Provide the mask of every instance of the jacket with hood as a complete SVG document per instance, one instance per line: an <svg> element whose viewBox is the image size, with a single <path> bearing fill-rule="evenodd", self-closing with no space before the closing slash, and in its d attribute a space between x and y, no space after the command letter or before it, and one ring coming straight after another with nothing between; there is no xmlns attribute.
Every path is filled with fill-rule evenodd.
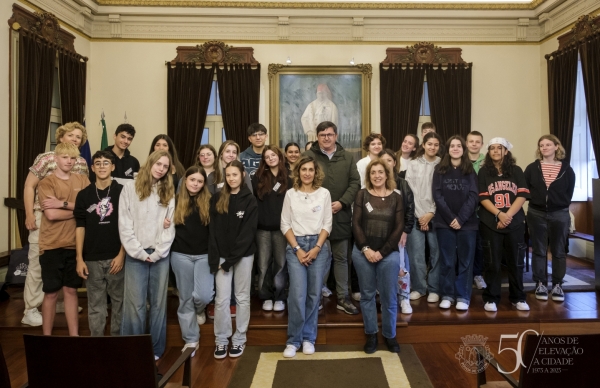
<svg viewBox="0 0 600 388"><path fill-rule="evenodd" d="M211 197L210 203L209 248L208 256L211 273L217 273L221 257L226 260L220 265L224 271L228 272L230 268L243 258L254 254L256 250L255 239L258 220L258 211L256 199L246 184L242 184L239 193L230 195L228 212L223 214L217 212L216 205L222 193L220 192Z"/></svg>
<svg viewBox="0 0 600 388"><path fill-rule="evenodd" d="M525 179L529 187L530 195L529 207L539 211L551 212L568 208L571 203L575 185L575 174L572 168L566 161L562 160L561 168L555 180L547 188L542 172L540 160L537 160L526 167L525 174Z"/></svg>
<svg viewBox="0 0 600 388"><path fill-rule="evenodd" d="M322 168L325 175L322 186L330 192L332 202L338 201L342 203L343 207L340 211L333 215L333 222L332 229L329 239L333 241L349 239L352 235L352 225L351 227L352 213L351 206L360 187L360 178L355 161L352 155L344 150L340 143L336 143L336 150L331 159L321 151L318 142L314 142L311 148L302 155L306 156L310 156L314 158Z"/></svg>

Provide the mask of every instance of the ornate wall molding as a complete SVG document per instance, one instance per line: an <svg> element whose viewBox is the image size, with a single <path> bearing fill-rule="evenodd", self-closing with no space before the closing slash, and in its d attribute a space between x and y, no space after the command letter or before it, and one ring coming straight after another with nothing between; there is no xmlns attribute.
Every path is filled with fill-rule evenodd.
<svg viewBox="0 0 600 388"><path fill-rule="evenodd" d="M248 64L255 65L259 64L253 56L254 49L251 47L233 47L228 45L221 41L209 41L200 45L192 46L181 46L177 47L177 56L169 63L174 64L178 62L191 62L209 64Z"/></svg>
<svg viewBox="0 0 600 388"><path fill-rule="evenodd" d="M584 15L579 17L577 22L573 28L567 33L558 37L559 45L559 50L560 50L572 44L576 44L586 39L587 37L600 32L600 16L594 18L590 15Z"/></svg>
<svg viewBox="0 0 600 388"><path fill-rule="evenodd" d="M34 34L39 36L56 45L70 51L75 52L74 44L75 36L64 30L60 26L57 18L53 14L45 12L31 12L16 4L13 4L13 13L8 22L9 27L16 31L24 29Z"/></svg>
<svg viewBox="0 0 600 388"><path fill-rule="evenodd" d="M462 48L441 48L430 42L418 42L411 46L406 46L406 48L388 48L386 51L386 57L382 63L383 65L398 64L439 64L466 63L462 58Z"/></svg>

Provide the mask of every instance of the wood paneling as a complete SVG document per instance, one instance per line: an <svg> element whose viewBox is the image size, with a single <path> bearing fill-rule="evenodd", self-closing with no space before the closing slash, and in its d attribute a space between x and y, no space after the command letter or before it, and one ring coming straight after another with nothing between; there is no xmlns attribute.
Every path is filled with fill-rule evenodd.
<svg viewBox="0 0 600 388"><path fill-rule="evenodd" d="M587 201L583 202L573 202L570 206L570 210L573 214L575 218L575 227L576 231L587 234L592 235L594 234L593 221L593 209L591 201Z"/></svg>

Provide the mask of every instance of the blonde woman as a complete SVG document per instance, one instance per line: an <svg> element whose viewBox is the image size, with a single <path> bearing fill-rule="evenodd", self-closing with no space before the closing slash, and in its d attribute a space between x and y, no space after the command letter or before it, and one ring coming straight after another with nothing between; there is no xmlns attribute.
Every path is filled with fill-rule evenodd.
<svg viewBox="0 0 600 388"><path fill-rule="evenodd" d="M169 251L175 236L174 223L165 222L169 226L164 228L165 220L170 220L175 210L174 188L170 171L172 163L170 155L167 151L161 150L152 153L140 170L136 179L125 182L119 202L119 231L121 241L126 252L125 271L125 287L123 305L121 335L137 335L146 333L146 300L150 303L149 316L149 326L156 361L164 354L166 340L166 303L169 266Z"/></svg>
<svg viewBox="0 0 600 388"><path fill-rule="evenodd" d="M214 181L214 192L220 191L223 187L225 183L225 167L230 163L235 160L239 161L240 147L235 141L231 140L227 140L220 146L218 154L218 162L221 169L221 175L218 180L216 178ZM249 174L245 174L243 183L249 188L252 193L253 190L251 180Z"/></svg>

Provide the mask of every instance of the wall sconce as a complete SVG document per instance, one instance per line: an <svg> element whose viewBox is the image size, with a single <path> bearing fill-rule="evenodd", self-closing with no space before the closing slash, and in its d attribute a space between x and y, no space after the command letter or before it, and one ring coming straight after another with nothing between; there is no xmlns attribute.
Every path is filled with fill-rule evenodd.
<svg viewBox="0 0 600 388"><path fill-rule="evenodd" d="M349 63L351 64L349 65L355 65L354 56Z"/></svg>
<svg viewBox="0 0 600 388"><path fill-rule="evenodd" d="M289 56L288 55L286 62L287 65L291 65L292 63L292 62Z"/></svg>

